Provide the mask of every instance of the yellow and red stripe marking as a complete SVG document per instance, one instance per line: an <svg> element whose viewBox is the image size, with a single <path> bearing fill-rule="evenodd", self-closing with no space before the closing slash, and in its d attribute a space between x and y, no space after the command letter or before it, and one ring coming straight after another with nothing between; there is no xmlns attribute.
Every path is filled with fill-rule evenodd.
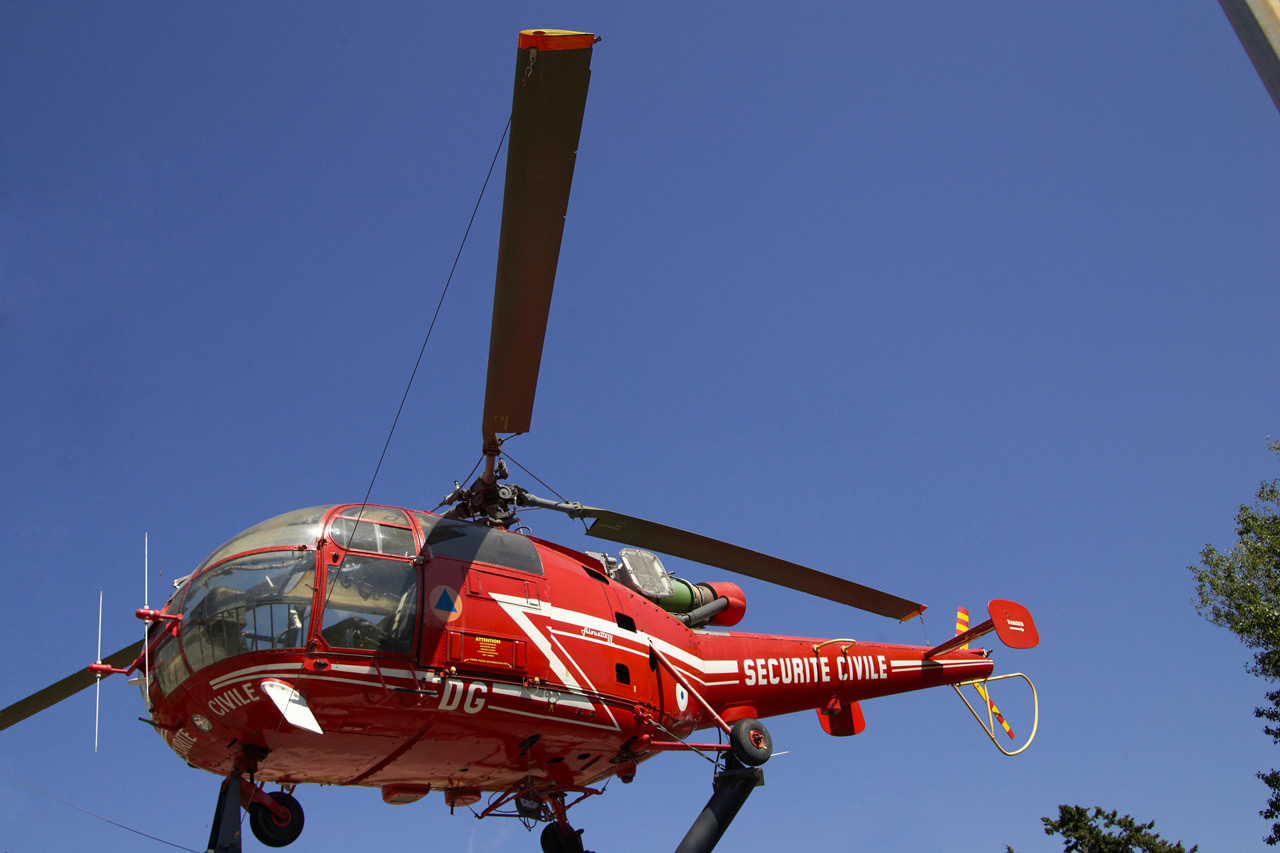
<svg viewBox="0 0 1280 853"><path fill-rule="evenodd" d="M1011 728L1002 715L999 710L990 699L986 690L981 684L973 684L979 693L987 703L994 716L1010 739L1013 739L1015 736Z"/></svg>
<svg viewBox="0 0 1280 853"><path fill-rule="evenodd" d="M991 700L985 688L980 684L975 683L974 686L987 704L995 718L1009 737L1013 740L1015 736L1011 728L998 709ZM963 607L957 609L956 622L956 637L969 630L970 624L969 611ZM962 648L969 648L967 642Z"/></svg>

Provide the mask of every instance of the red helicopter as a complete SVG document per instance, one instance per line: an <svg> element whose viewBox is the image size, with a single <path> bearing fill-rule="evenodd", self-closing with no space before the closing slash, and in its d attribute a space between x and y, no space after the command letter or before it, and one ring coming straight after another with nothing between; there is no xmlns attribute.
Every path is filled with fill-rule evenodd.
<svg viewBox="0 0 1280 853"><path fill-rule="evenodd" d="M846 737L863 731L862 700L942 685L977 687L993 743L996 723L1012 734L984 687L995 677L989 651L968 644L993 631L1010 648L1032 648L1039 638L1028 610L1008 600L991 601L988 619L970 629L961 609L955 637L932 647L727 632L746 612L743 591L731 582L692 583L670 575L655 552L696 561L902 621L922 613L924 605L802 566L682 530L599 508L541 498L507 481L500 436L528 432L586 96L594 34L530 29L519 38L483 425L483 474L446 497L444 514L362 504L311 507L270 518L224 543L186 578L161 610L139 609L146 638L0 711L2 730L117 672L135 677L156 732L186 763L224 777L207 850L239 851L241 807L260 843L279 848L299 838L305 818L293 791L302 783L379 787L387 804L410 803L439 790L450 808L475 806L488 796L479 816L511 816L545 824L540 843L546 853L582 853L583 841L568 819L569 810L613 777L630 782L640 762L664 751L695 750L717 757L714 793L677 850L711 851L762 777L773 743L760 718L814 709L826 733ZM614 556L574 550L518 532L520 507L551 509L591 522L587 535L631 546ZM719 731L716 743L689 743L688 737L705 728Z"/></svg>

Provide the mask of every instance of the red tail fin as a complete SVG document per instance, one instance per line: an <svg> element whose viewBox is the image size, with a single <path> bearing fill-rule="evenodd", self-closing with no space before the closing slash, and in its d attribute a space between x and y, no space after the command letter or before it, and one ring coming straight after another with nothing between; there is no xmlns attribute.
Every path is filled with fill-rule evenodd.
<svg viewBox="0 0 1280 853"><path fill-rule="evenodd" d="M1028 649L1037 645L1039 640L1037 629L1029 612L1022 605L1006 600L994 600L989 603L988 611L991 618L979 625L959 633L951 639L926 651L924 657L929 658L960 648L967 647L969 642L994 631L1007 646L1017 649ZM960 618L958 613L957 624L959 628Z"/></svg>

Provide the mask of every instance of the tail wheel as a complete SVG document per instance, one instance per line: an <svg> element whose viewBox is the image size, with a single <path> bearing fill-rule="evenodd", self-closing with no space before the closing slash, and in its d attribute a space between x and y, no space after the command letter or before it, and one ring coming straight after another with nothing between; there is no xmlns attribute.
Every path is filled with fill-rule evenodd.
<svg viewBox="0 0 1280 853"><path fill-rule="evenodd" d="M285 808L290 815L287 821L280 823L270 809L258 803L251 804L248 810L250 826L255 837L263 844L270 847L283 847L289 845L299 837L303 829L304 815L300 803L291 795L281 790L266 794L272 799Z"/></svg>
<svg viewBox="0 0 1280 853"><path fill-rule="evenodd" d="M765 727L759 720L747 718L739 721L733 725L729 737L732 754L744 765L752 767L763 765L772 755L772 739Z"/></svg>

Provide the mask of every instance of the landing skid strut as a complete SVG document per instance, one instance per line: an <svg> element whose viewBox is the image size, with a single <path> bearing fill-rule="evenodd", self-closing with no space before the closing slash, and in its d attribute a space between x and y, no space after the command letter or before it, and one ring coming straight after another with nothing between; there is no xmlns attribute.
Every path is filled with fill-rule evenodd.
<svg viewBox="0 0 1280 853"><path fill-rule="evenodd" d="M233 771L222 783L206 853L241 853L240 801L241 797L241 772Z"/></svg>
<svg viewBox="0 0 1280 853"><path fill-rule="evenodd" d="M242 853L241 814L242 807L248 812L250 826L256 838L267 847L283 847L295 841L302 831L305 818L300 804L290 793L291 789L266 793L252 781L252 774L260 757L255 755L242 755L231 771L222 781L206 853ZM249 781L244 778L244 765L249 765L251 775Z"/></svg>
<svg viewBox="0 0 1280 853"><path fill-rule="evenodd" d="M753 790L764 783L763 771L757 767L746 767L731 755L726 761L725 770L717 773L713 783L713 794L678 847L675 853L710 853L716 845Z"/></svg>

